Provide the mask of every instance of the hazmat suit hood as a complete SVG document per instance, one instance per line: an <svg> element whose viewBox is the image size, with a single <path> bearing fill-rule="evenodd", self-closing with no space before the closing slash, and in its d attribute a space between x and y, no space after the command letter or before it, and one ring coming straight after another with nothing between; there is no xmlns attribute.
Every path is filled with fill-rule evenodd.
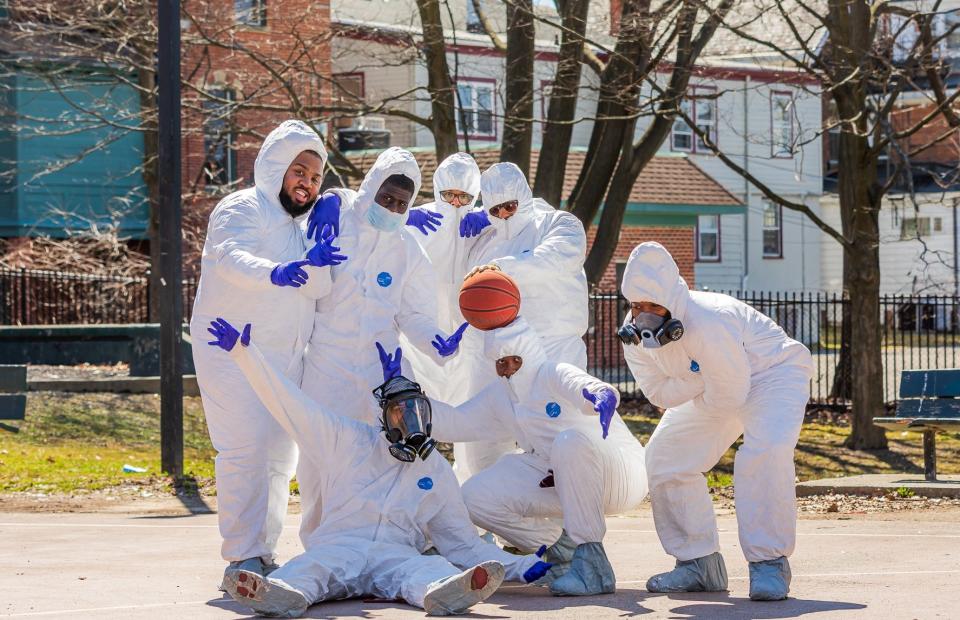
<svg viewBox="0 0 960 620"><path fill-rule="evenodd" d="M524 174L515 164L507 162L495 164L481 174L481 193L483 200L484 209L488 210L492 207L515 199L518 203L518 210L507 221L490 215L489 219L494 229L498 235L506 239L512 239L533 219L537 201L533 198L532 191Z"/></svg>
<svg viewBox="0 0 960 620"><path fill-rule="evenodd" d="M643 242L632 251L625 268L621 288L622 294L631 302L652 302L667 308L673 318L683 321L690 293L687 283L680 275L677 265L670 253L658 242Z"/></svg>
<svg viewBox="0 0 960 620"><path fill-rule="evenodd" d="M522 360L521 368L511 377L506 380L511 390L514 400L518 401L532 393L533 385L541 366L548 360L539 337L522 316L518 316L512 323L507 326L489 331L484 334L484 354L491 364L506 356L519 356Z"/></svg>
<svg viewBox="0 0 960 620"><path fill-rule="evenodd" d="M449 190L460 190L473 196L473 200L469 203L460 207L457 211L467 212L475 206L481 187L481 176L479 168L475 160L468 153L455 153L446 158L438 165L433 178L433 186L436 205L446 205L441 196L441 192Z"/></svg>
<svg viewBox="0 0 960 620"><path fill-rule="evenodd" d="M366 175L359 188L353 208L357 211L364 226L371 226L367 220L366 215L371 208L383 209L375 202L375 198L383 182L392 175L399 174L409 178L415 185L410 207L416 199L421 185L421 174L419 166L413 154L406 150L398 147L391 147L380 154Z"/></svg>
<svg viewBox="0 0 960 620"><path fill-rule="evenodd" d="M257 195L261 204L267 204L283 213L287 213L280 202L279 196L282 186L284 175L291 164L301 152L308 150L316 152L321 158L322 164L321 169L325 168L328 156L321 138L316 132L300 120L286 120L269 133L262 145L254 164L254 178ZM308 208L300 218L310 213Z"/></svg>

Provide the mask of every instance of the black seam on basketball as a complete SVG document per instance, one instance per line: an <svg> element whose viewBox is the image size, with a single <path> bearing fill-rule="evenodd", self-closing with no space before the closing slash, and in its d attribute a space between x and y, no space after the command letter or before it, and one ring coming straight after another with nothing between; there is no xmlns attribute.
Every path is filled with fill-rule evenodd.
<svg viewBox="0 0 960 620"><path fill-rule="evenodd" d="M481 284L477 284L461 289L460 294L461 295L465 292L476 290L488 290L502 293L514 299L519 303L521 302L519 295L515 295L510 291L500 288Z"/></svg>
<svg viewBox="0 0 960 620"><path fill-rule="evenodd" d="M511 304L506 306L496 308L484 309L477 309L465 307L461 307L461 312L486 313L497 312L509 309L515 309L519 312L519 306Z"/></svg>

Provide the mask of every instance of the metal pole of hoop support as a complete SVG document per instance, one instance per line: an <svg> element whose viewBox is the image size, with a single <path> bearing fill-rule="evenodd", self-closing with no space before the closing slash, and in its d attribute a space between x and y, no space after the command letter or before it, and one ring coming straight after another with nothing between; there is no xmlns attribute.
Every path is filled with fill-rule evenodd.
<svg viewBox="0 0 960 620"><path fill-rule="evenodd" d="M161 468L177 480L183 476L183 394L182 321L181 191L180 42L180 0L158 0L158 60L157 64L159 155L159 190L160 208L158 238L160 249L160 326Z"/></svg>

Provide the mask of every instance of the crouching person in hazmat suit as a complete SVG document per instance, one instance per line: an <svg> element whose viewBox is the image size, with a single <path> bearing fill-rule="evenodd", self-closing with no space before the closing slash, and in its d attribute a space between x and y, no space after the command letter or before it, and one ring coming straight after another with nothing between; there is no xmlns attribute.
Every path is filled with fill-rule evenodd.
<svg viewBox="0 0 960 620"><path fill-rule="evenodd" d="M255 187L231 193L221 201L211 213L202 255L201 275L191 321L191 333L198 339L211 320L221 316L238 323L255 322L260 326L264 356L292 383L300 385L304 351L312 331L315 302L331 290L330 268L346 257L334 253L337 249L330 231L324 231L316 244L306 242L300 227L318 196L326 155L321 137L301 121L285 121L266 137L254 165ZM258 572L269 572L287 508L290 479L297 461L296 446L259 402L235 362L202 346L195 346L193 356L206 419L213 446L217 449L216 476L223 558L229 562L227 571L240 567Z"/></svg>
<svg viewBox="0 0 960 620"><path fill-rule="evenodd" d="M469 518L450 464L439 454L434 454L431 434L431 407L418 385L399 375L399 363L374 392L382 407L381 429L333 413L316 405L289 379L273 367L250 339L251 327L248 323L241 334L225 320L212 322L213 344L227 351L266 408L300 447L301 467L312 467L324 501L320 524L306 536L304 552L265 577L251 571L233 571L227 576L226 588L230 595L262 615L298 618L311 605L320 601L370 595L387 599L400 597L436 616L459 613L490 596L505 579L531 582L541 578L552 566L535 555L515 556L481 540ZM421 555L431 543L441 555Z"/></svg>
<svg viewBox="0 0 960 620"><path fill-rule="evenodd" d="M787 336L781 327L753 308L727 295L689 290L670 254L662 245L648 241L634 248L623 275L622 293L631 303L631 312L620 331L626 359L642 391L651 402L667 409L646 447L646 466L656 529L665 550L677 560L674 570L651 577L646 585L650 592L726 591L728 577L720 550L715 515L703 472L709 471L737 438L744 436L735 458L734 482L740 544L749 563L751 600L781 600L788 596L791 575L788 559L795 547L796 519L794 454L808 398L813 359L805 346Z"/></svg>
<svg viewBox="0 0 960 620"><path fill-rule="evenodd" d="M618 514L637 507L647 494L643 448L616 412L619 397L616 389L572 365L549 360L538 336L521 316L508 326L484 333L484 353L500 377L474 398L455 408L436 402L432 433L439 441L474 441L481 438L516 441L523 453L503 455L494 465L471 477L461 488L472 521L523 551L549 545L544 559L556 564L544 580L554 595L589 595L615 592L615 576L602 543L606 531L604 515Z"/></svg>

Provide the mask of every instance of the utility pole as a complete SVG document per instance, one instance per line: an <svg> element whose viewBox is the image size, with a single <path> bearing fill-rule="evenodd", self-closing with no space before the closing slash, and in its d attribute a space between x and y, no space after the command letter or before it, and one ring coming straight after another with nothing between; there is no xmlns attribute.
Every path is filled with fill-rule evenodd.
<svg viewBox="0 0 960 620"><path fill-rule="evenodd" d="M158 0L158 64L159 186L160 208L158 238L160 253L160 285L159 308L160 326L161 468L177 480L183 477L183 417L182 294L181 215L180 24L180 0Z"/></svg>

